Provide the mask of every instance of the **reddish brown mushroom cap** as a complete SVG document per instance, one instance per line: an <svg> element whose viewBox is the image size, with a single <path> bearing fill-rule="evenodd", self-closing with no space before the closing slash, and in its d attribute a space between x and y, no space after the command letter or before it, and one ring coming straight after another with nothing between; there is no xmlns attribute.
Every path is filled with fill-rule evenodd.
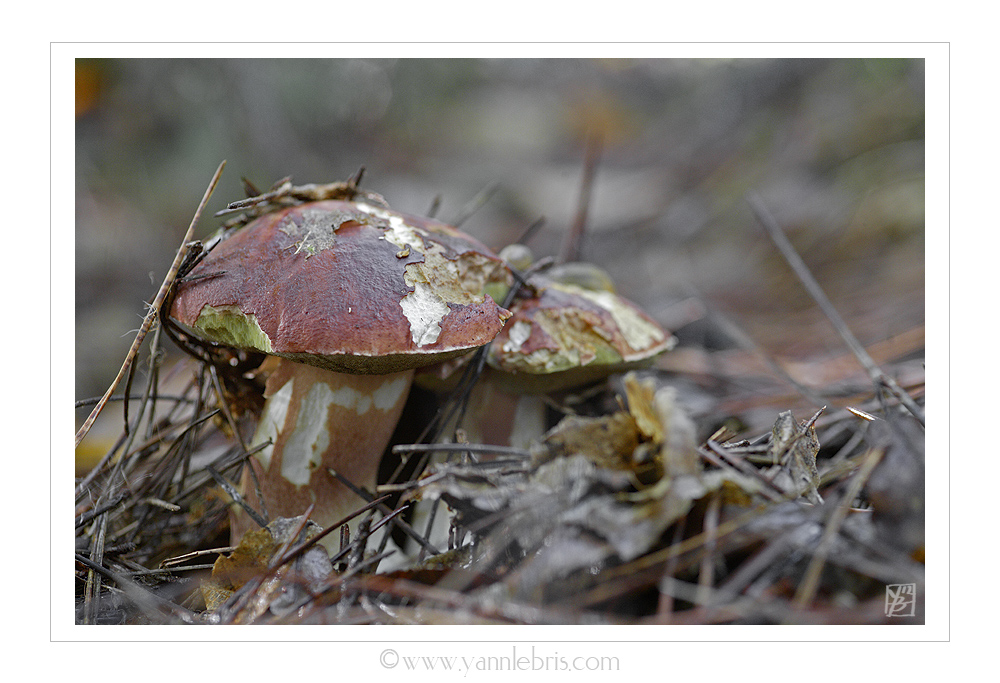
<svg viewBox="0 0 1000 683"><path fill-rule="evenodd" d="M230 346L251 349L344 373L391 373L432 363L490 342L500 330L509 313L481 292L487 284L507 278L502 261L477 241L444 224L401 214L382 207L343 201L318 201L264 215L218 245L179 287L170 316L198 337Z"/></svg>
<svg viewBox="0 0 1000 683"><path fill-rule="evenodd" d="M649 364L657 355L673 347L675 339L635 305L610 291L590 289L537 276L531 279L536 295L522 299L511 306L512 316L491 346L487 358L490 366L501 372L505 382L522 391L553 391L597 380L614 373Z"/></svg>

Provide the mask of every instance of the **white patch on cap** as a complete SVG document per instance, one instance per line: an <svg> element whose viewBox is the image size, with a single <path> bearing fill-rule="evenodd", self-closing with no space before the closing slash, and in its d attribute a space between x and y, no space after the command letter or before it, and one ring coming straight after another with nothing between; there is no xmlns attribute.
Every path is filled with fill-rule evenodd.
<svg viewBox="0 0 1000 683"><path fill-rule="evenodd" d="M359 209L369 214L388 221L389 229L380 238L390 242L395 245L401 250L405 250L409 244L420 251L424 243L417 233L411 226L407 225L402 217L394 213L366 204L356 204Z"/></svg>
<svg viewBox="0 0 1000 683"><path fill-rule="evenodd" d="M623 303L616 295L609 292L589 290L573 287L573 291L589 299L609 312L629 346L636 351L643 351L666 341L666 335L661 329L647 320L631 307Z"/></svg>
<svg viewBox="0 0 1000 683"><path fill-rule="evenodd" d="M412 341L418 346L432 344L436 342L442 330L440 323L451 310L440 298L434 294L430 285L424 282L417 281L412 283L414 291L407 294L400 302L404 314L409 322Z"/></svg>
<svg viewBox="0 0 1000 683"><path fill-rule="evenodd" d="M508 339L503 345L502 350L506 353L514 353L519 352L523 344L530 336L532 328L531 323L523 320L517 320L512 327L508 335Z"/></svg>
<svg viewBox="0 0 1000 683"><path fill-rule="evenodd" d="M432 288L422 276L414 277L408 265L403 279L406 284L413 287L414 291L409 293L401 300L400 304L410 326L412 342L418 346L428 345L436 342L442 330L440 323L450 310L446 303L434 293ZM425 252L425 243L416 230L405 222L404 218L392 212L366 204L357 204L360 210L387 221L390 228L380 237L404 251L411 248L422 254Z"/></svg>

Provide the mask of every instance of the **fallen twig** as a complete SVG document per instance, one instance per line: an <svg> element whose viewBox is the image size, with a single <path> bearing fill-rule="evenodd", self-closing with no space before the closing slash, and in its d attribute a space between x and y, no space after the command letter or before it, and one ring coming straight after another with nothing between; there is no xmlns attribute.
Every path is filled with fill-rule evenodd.
<svg viewBox="0 0 1000 683"><path fill-rule="evenodd" d="M149 306L136 337L116 377L76 434L75 446L79 446L89 431L107 402L133 364L144 338L159 315L161 307L173 285L178 272L189 251L194 229L204 208L215 189L226 162L224 160L217 169L192 219L181 245L154 300Z"/></svg>
<svg viewBox="0 0 1000 683"><path fill-rule="evenodd" d="M881 370L852 332L794 248L784 232L756 194L751 193L746 197L754 214L796 275L866 371L875 385L887 387L920 423L924 425L924 412L910 396L890 377Z"/></svg>

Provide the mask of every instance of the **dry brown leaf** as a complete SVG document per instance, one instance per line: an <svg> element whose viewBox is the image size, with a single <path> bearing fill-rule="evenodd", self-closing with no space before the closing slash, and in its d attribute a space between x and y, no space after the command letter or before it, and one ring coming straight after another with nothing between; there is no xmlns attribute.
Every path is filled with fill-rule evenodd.
<svg viewBox="0 0 1000 683"><path fill-rule="evenodd" d="M620 412L599 417L568 416L542 437L541 441L531 449L534 463L539 464L561 457L582 455L599 466L614 469L629 470L633 468L632 457L639 442L639 433L634 419L627 413Z"/></svg>
<svg viewBox="0 0 1000 683"><path fill-rule="evenodd" d="M265 528L250 531L244 534L235 550L228 556L220 556L215 562L210 579L200 586L208 611L215 611L236 591L252 578L259 576L267 570L276 553L290 540L294 531L302 526L302 517L273 519ZM291 566L292 573L309 581L321 580L333 572L328 555L321 545L314 545L301 556L295 559ZM275 611L280 611L284 603L290 602L296 591L292 585L267 592L279 597L269 605ZM296 540L301 542L313 537L323 529L309 520ZM289 572L285 566L275 574L279 581Z"/></svg>

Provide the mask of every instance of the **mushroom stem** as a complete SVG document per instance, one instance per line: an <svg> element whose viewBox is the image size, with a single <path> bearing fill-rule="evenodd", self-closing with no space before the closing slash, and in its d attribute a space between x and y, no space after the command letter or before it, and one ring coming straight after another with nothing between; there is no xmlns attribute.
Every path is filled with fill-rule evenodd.
<svg viewBox="0 0 1000 683"><path fill-rule="evenodd" d="M471 391L466 415L461 426L470 442L527 448L533 440L539 438L545 431L545 405L540 396L513 393L501 387L495 378L496 372L487 369Z"/></svg>
<svg viewBox="0 0 1000 683"><path fill-rule="evenodd" d="M413 370L381 375L343 374L278 358L277 368L268 377L265 390L266 403L253 441L254 445L272 441L249 461L260 487L261 500L249 468L245 469L240 491L252 508L265 510L270 518L298 516L315 503L312 520L325 527L345 517L367 503L330 473L331 468L356 486L374 492L379 463L400 416L413 376ZM233 509L231 532L234 544L255 525L241 509ZM335 547L339 542L336 533L324 537Z"/></svg>

